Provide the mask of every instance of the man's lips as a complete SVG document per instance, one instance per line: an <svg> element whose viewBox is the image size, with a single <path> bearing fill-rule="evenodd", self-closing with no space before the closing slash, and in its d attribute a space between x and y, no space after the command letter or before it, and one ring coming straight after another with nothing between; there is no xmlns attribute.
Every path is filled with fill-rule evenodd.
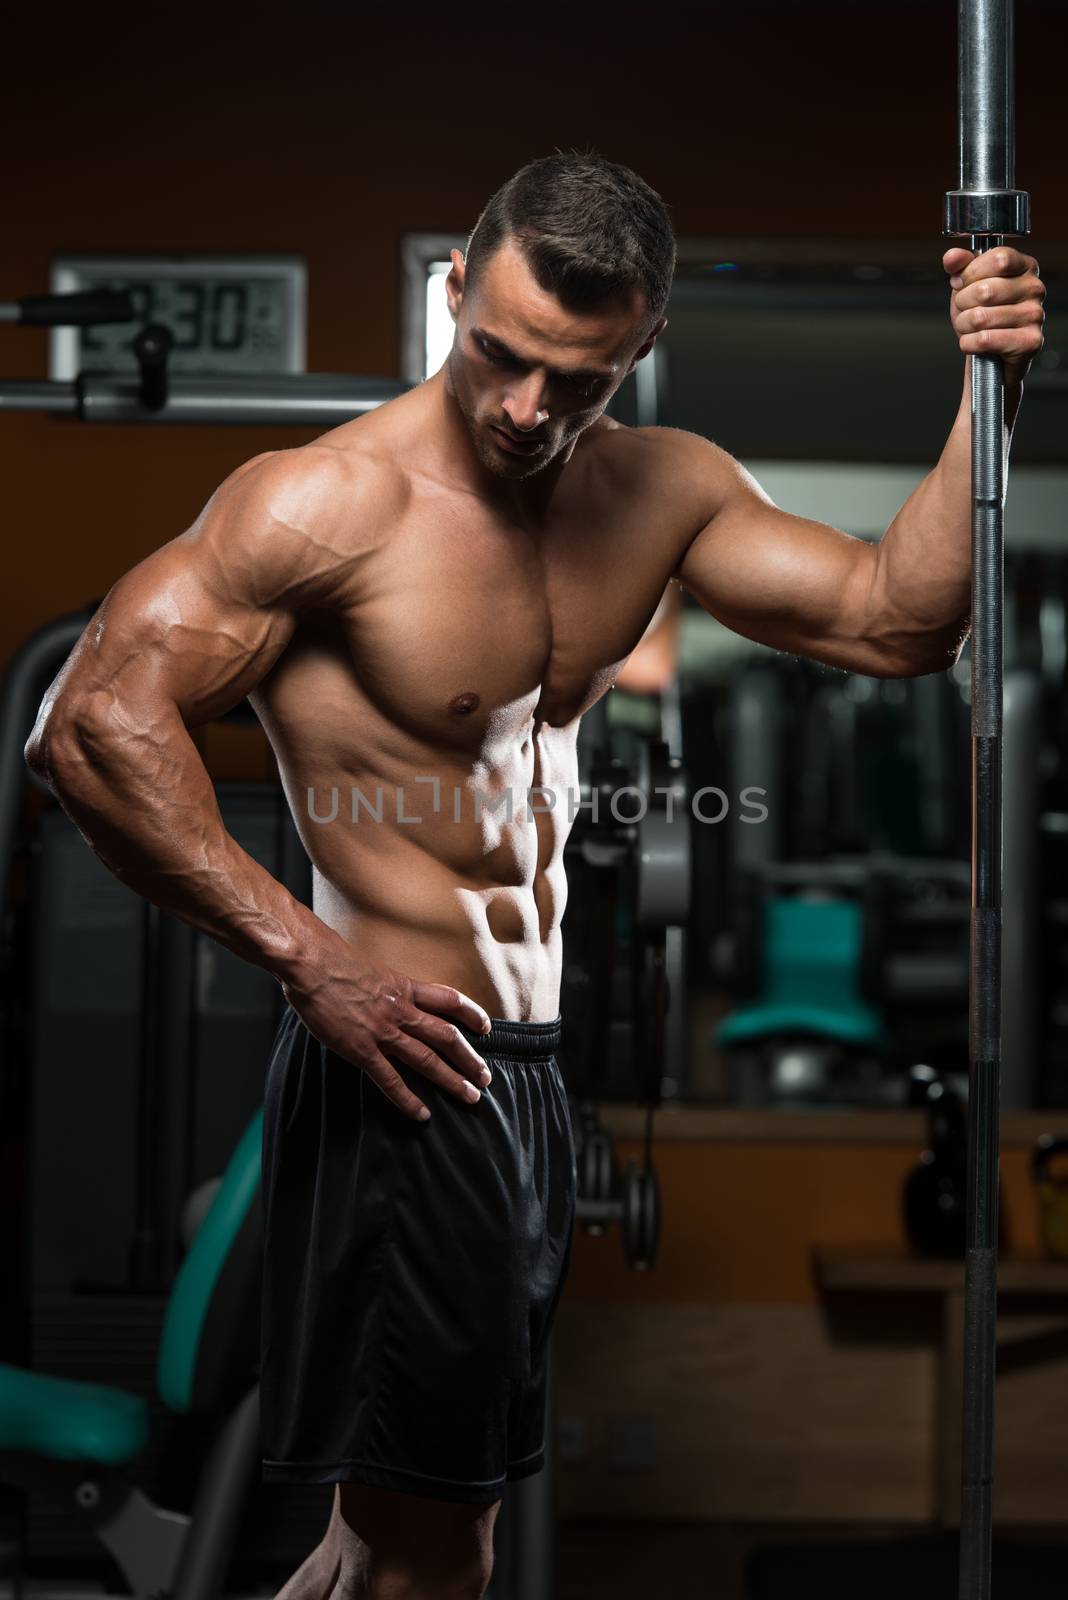
<svg viewBox="0 0 1068 1600"><path fill-rule="evenodd" d="M511 452L528 456L538 453L545 443L544 439L533 440L527 439L517 439L495 425L490 425L492 431L504 448Z"/></svg>

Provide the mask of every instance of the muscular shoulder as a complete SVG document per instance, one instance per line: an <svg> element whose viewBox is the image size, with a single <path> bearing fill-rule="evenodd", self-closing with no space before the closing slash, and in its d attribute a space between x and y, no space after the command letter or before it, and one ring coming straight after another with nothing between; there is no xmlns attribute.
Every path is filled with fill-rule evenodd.
<svg viewBox="0 0 1068 1600"><path fill-rule="evenodd" d="M403 474L387 460L377 455L316 444L263 454L239 466L218 488L193 526L177 542L194 546L197 562L219 588L260 606L285 605L295 609L329 604L357 575L399 513L407 491Z"/></svg>
<svg viewBox="0 0 1068 1600"><path fill-rule="evenodd" d="M597 445L600 464L615 480L618 487L632 502L650 496L661 515L682 527L694 530L710 520L739 476L748 477L744 469L727 451L701 436L679 429L660 426L633 428L610 422L599 436Z"/></svg>

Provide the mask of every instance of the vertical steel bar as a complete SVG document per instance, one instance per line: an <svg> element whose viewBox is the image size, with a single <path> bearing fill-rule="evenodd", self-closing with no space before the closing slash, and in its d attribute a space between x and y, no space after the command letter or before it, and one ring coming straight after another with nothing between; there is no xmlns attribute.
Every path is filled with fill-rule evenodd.
<svg viewBox="0 0 1068 1600"><path fill-rule="evenodd" d="M992 1550L992 1498L996 1337L1001 1022L1003 591L1003 515L1007 464L1004 437L1003 371L999 356L971 356L972 465L972 630L971 634L972 844L969 1040L970 1065L965 1282L959 1600L989 1600ZM1029 231L1029 196L1014 189L1013 0L959 0L958 77L959 188L946 195L945 232L967 237L975 254L1000 246L1006 236Z"/></svg>
<svg viewBox="0 0 1068 1600"><path fill-rule="evenodd" d="M972 630L972 871L969 1118L965 1276L965 1323L959 1600L988 1600L991 1582L994 1409L996 1366L997 1234L1001 1037L1003 607L1003 388L999 359L972 356L973 625ZM973 238L973 249L991 248L1001 240Z"/></svg>

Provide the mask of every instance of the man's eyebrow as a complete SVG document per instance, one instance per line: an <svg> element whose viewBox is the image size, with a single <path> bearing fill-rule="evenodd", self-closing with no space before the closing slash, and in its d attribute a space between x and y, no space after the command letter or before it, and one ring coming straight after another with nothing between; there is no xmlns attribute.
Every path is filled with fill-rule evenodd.
<svg viewBox="0 0 1068 1600"><path fill-rule="evenodd" d="M604 382L610 381L615 375L614 370L609 371L593 369L564 369L550 368L551 375L564 378L571 381ZM493 347L497 353L521 366L527 366L526 362L499 338L483 328L476 326L472 331L475 336Z"/></svg>

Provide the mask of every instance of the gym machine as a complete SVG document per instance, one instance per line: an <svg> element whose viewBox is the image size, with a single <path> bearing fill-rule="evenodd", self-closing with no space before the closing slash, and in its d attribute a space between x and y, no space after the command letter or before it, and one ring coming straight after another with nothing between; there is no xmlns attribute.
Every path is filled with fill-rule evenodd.
<svg viewBox="0 0 1068 1600"><path fill-rule="evenodd" d="M830 679L805 663L758 660L734 671L725 690L724 762L731 790L754 782L767 794L769 814L758 828L728 816L710 940L713 974L747 1013L722 1033L729 1100L741 1104L902 1104L904 1070L941 1040L947 1069L967 1048L969 884L966 660L951 671L908 680ZM1006 883L1003 903L1002 1104L1018 1108L1036 1104L1050 1073L1050 1039L1056 1036L1059 931L1056 889L1064 826L1063 603L1053 601L1068 578L1064 562L1022 554L1007 563L1003 727L1003 843ZM839 962L842 1004L815 1022L821 1061L791 1052L789 1084L773 1060L789 1018L771 1013L770 1001L801 999L801 970L790 979L785 966L794 959L784 925L793 918L800 941L827 936L827 963L819 970L815 944L801 952L818 985L830 983L832 963ZM834 928L851 920L851 977ZM863 1041L852 1025L862 1021L858 1000L871 1007ZM808 901L807 910L786 905L786 897ZM1035 586L1042 579L1040 632Z"/></svg>
<svg viewBox="0 0 1068 1600"><path fill-rule="evenodd" d="M565 973L562 1003L566 1034L578 1043L567 1054L578 1170L577 1222L593 1236L619 1224L625 1258L634 1270L649 1270L655 1261L660 1225L659 1185L652 1157L653 1122L670 1064L676 1077L679 1064L669 1062L672 1013L684 1004L683 943L673 938L687 923L692 879L687 785L680 759L671 756L663 739L640 738L633 763L614 751L603 701L588 714L580 733L580 805L566 851L570 900L581 933L571 936L565 919ZM646 1113L642 1161L630 1159L621 1174L611 1138L599 1119L597 1099L618 1062L636 1090ZM572 952L575 945L588 956L584 966Z"/></svg>

